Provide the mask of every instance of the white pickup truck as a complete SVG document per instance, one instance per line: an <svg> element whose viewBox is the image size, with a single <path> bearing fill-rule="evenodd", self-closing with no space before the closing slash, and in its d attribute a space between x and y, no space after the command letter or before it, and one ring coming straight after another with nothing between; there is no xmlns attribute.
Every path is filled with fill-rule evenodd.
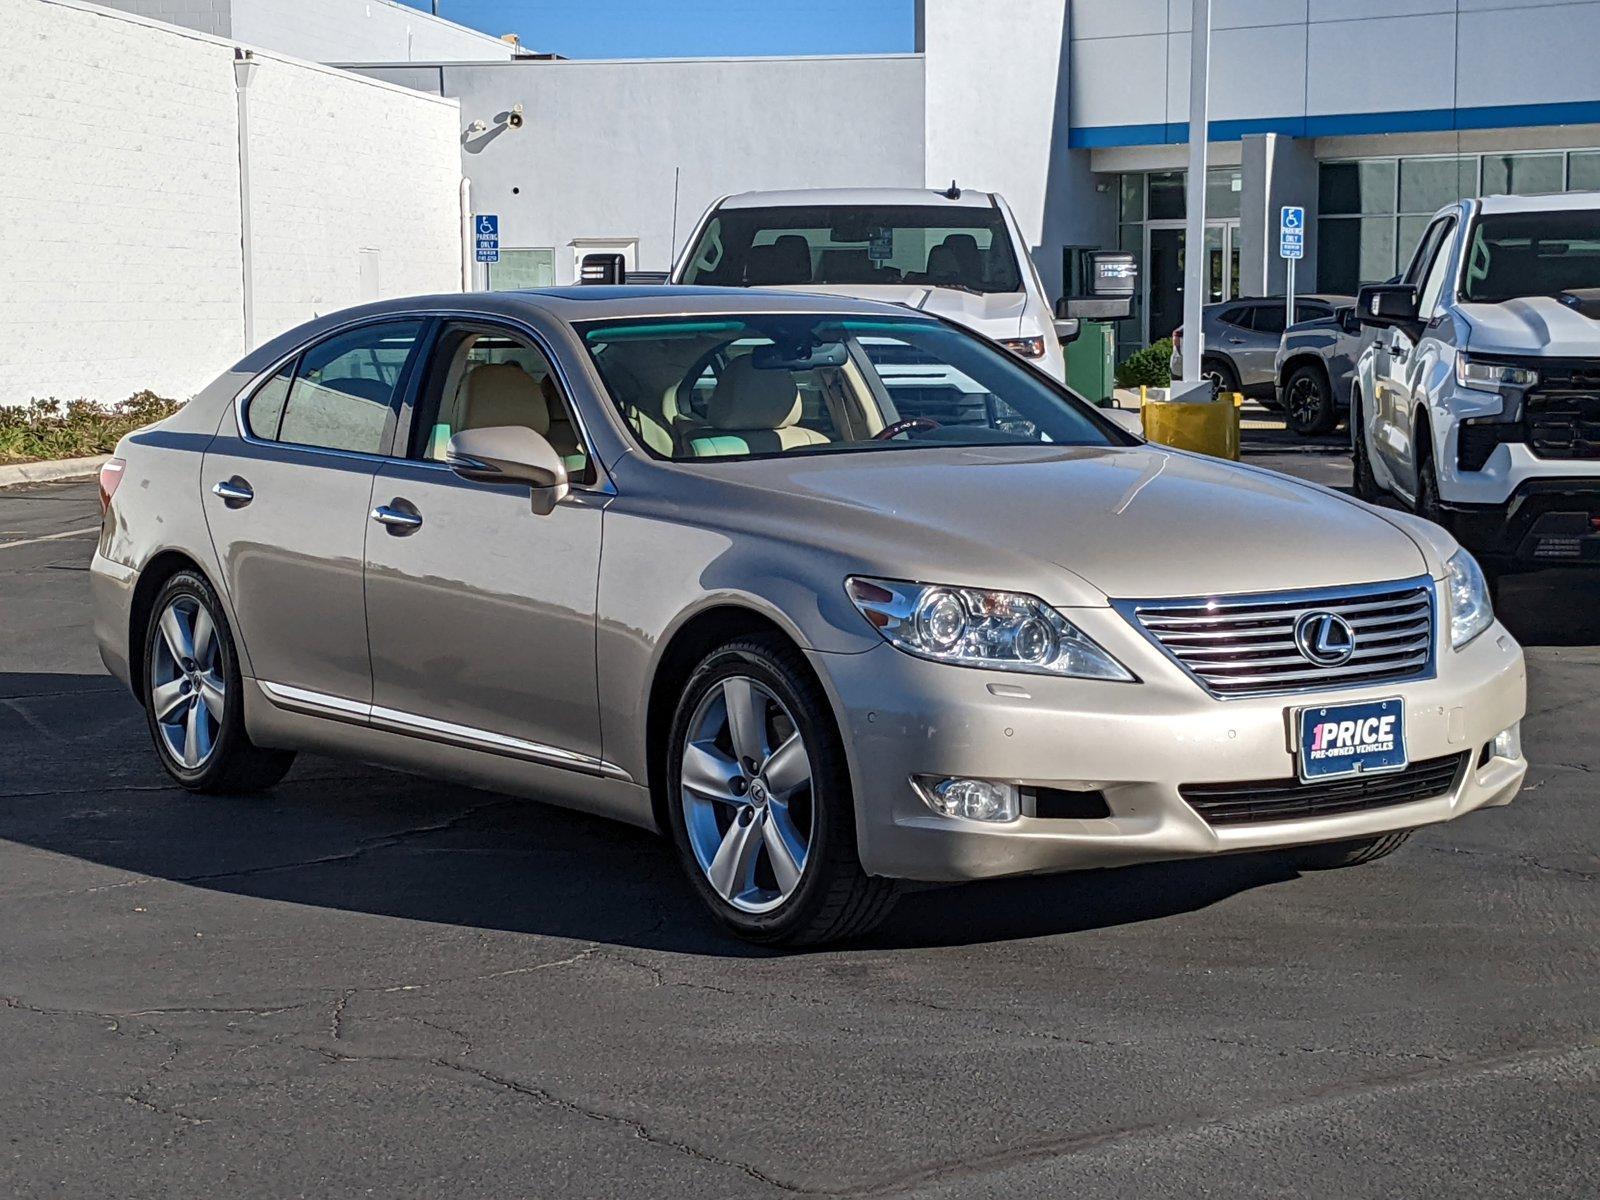
<svg viewBox="0 0 1600 1200"><path fill-rule="evenodd" d="M702 217L670 277L671 284L770 288L842 294L897 303L940 315L992 339L1060 381L1066 377L1063 344L1077 336L1079 317L1126 317L1134 286L1132 258L1110 252L1096 256L1096 295L1050 302L1016 221L1002 196L952 185L948 190L850 188L755 192L727 196L715 202Z"/></svg>
<svg viewBox="0 0 1600 1200"><path fill-rule="evenodd" d="M1406 272L1394 283L1362 288L1357 305L1357 319L1378 332L1359 360L1352 397L1351 426L1357 493L1367 500L1392 494L1426 517L1450 528L1491 566L1509 569L1565 564L1600 565L1600 192L1534 198L1497 196L1462 201L1440 210L1428 227Z"/></svg>

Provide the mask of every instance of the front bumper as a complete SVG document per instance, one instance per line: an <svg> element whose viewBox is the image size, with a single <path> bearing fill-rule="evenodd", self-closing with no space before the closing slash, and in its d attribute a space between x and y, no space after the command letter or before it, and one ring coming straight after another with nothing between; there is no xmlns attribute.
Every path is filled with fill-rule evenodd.
<svg viewBox="0 0 1600 1200"><path fill-rule="evenodd" d="M1573 565L1600 567L1600 478L1541 478L1524 480L1502 505L1446 504L1449 522L1454 535L1474 553L1491 562L1534 567Z"/></svg>
<svg viewBox="0 0 1600 1200"><path fill-rule="evenodd" d="M951 881L1074 870L1365 837L1451 819L1478 808L1509 803L1523 783L1526 759L1478 759L1485 744L1524 716L1525 671L1521 649L1498 622L1461 651L1440 652L1436 677L1408 683L1223 701L1213 699L1164 660L1128 663L1147 682L1130 684L1072 680L954 667L916 659L886 645L860 654L809 653L838 713L852 773L861 861L870 874L925 881ZM1181 785L1281 779L1296 775L1289 710L1319 703L1343 703L1397 695L1405 699L1407 749L1411 761L1471 754L1450 793L1390 807L1299 819L1211 826L1179 796ZM936 815L910 783L914 775L969 776L1102 795L1111 815L1097 818L1025 816L1003 825Z"/></svg>

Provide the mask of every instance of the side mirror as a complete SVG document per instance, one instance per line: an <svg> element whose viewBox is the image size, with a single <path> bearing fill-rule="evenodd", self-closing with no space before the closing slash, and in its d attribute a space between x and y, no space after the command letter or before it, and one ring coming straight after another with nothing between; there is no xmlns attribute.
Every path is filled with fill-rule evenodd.
<svg viewBox="0 0 1600 1200"><path fill-rule="evenodd" d="M1351 306L1341 306L1335 310L1335 321L1343 332L1352 336L1359 336L1362 328L1361 323L1357 317L1355 308Z"/></svg>
<svg viewBox="0 0 1600 1200"><path fill-rule="evenodd" d="M619 285L626 282L626 257L619 253L596 253L583 256L580 266L579 282L584 285Z"/></svg>
<svg viewBox="0 0 1600 1200"><path fill-rule="evenodd" d="M524 484L530 488L533 513L547 516L570 489L564 461L545 437L525 426L499 426L465 430L451 437L446 452L446 462L458 476L476 482L494 484Z"/></svg>
<svg viewBox="0 0 1600 1200"><path fill-rule="evenodd" d="M1382 284L1362 287L1358 295L1356 314L1361 325L1374 328L1399 328L1413 333L1420 328L1416 288L1406 284Z"/></svg>
<svg viewBox="0 0 1600 1200"><path fill-rule="evenodd" d="M1058 318L1054 321L1054 328L1059 341L1064 346L1074 342L1081 334L1081 322L1075 318Z"/></svg>

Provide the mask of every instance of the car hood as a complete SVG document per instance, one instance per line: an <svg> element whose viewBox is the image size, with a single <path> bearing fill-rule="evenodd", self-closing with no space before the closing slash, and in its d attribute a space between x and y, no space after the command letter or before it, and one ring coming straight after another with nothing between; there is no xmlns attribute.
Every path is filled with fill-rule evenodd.
<svg viewBox="0 0 1600 1200"><path fill-rule="evenodd" d="M766 289L827 295L840 295L897 304L942 316L983 334L996 338L1018 336L1022 331L1022 321L1027 305L1026 292L976 294L960 290L923 285L896 285L890 286L809 284Z"/></svg>
<svg viewBox="0 0 1600 1200"><path fill-rule="evenodd" d="M815 528L828 549L858 561L860 569L931 581L1029 590L1058 605L1097 605L1115 599L1197 596L1334 586L1417 577L1431 569L1418 543L1377 510L1339 494L1268 472L1149 445L1138 447L1015 447L933 448L782 457L698 468L745 493L705 498L720 510L791 540L800 528Z"/></svg>
<svg viewBox="0 0 1600 1200"><path fill-rule="evenodd" d="M1470 326L1467 350L1488 353L1559 357L1600 357L1600 322L1552 297L1535 296L1515 299L1495 304L1467 303L1459 306L1458 311Z"/></svg>

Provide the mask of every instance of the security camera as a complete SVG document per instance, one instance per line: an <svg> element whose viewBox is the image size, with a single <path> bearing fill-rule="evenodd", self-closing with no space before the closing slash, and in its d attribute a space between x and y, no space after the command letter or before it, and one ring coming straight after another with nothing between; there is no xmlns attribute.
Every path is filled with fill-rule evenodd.
<svg viewBox="0 0 1600 1200"><path fill-rule="evenodd" d="M512 106L507 117L507 123L512 129L521 128L524 124L524 114L523 105L519 103Z"/></svg>

